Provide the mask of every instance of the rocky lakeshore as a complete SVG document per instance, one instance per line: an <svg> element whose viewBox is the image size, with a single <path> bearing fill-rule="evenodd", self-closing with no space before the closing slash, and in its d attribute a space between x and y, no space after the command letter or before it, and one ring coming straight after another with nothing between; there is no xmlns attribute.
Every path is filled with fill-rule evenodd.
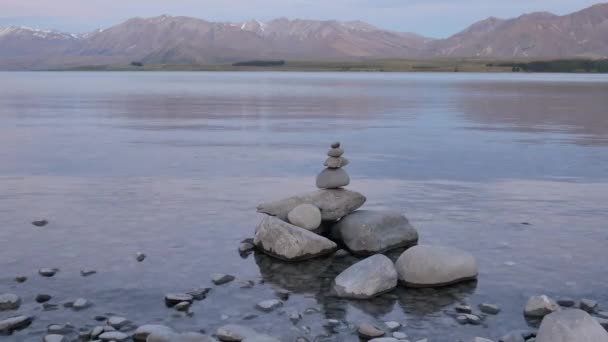
<svg viewBox="0 0 608 342"><path fill-rule="evenodd" d="M190 284L158 297L153 305L163 310L174 319L167 322L96 310L102 304L98 298L77 297L66 301L49 292L30 293L23 288L36 277L36 281L50 281L62 276L65 270L51 267L15 276L10 288L0 294L0 340L59 342L78 341L147 341L152 342L253 341L343 341L366 340L377 342L409 341L414 342L455 341L470 342L592 342L608 342L608 313L602 303L586 298L552 298L541 293L517 304L521 307L517 313L529 324L497 337L493 331L506 315L503 305L469 298L483 274L473 253L451 246L435 245L404 216L401 209L377 210L363 209L367 196L347 188L351 180L345 169L349 162L340 143L334 143L329 150L323 169L317 177L315 191L259 205L258 210L263 216L252 238L243 240L237 248L245 262L254 262L260 270L261 278L255 279L232 272L211 274L207 283L201 286ZM452 325L471 329L470 338L466 340L443 334L411 332L416 325L415 318L407 320L381 320L386 308L398 303L403 306L418 305L423 314L428 303L437 300L437 293L445 294L439 307L425 313L442 317ZM63 320L49 323L33 337L27 333L39 320L60 311L80 322L76 324ZM206 307L212 301L234 303L233 297L249 310L227 314ZM185 329L178 321L195 319L202 314L219 317L221 323L197 321L198 329ZM378 319L362 319L344 314L344 305L352 305ZM82 269L79 276L90 283L103 274L94 269ZM312 294L313 300L324 303L322 307L302 307L300 300ZM290 336L269 333L268 324L281 325ZM134 263L148 264L147 254L140 252L133 255ZM255 294L247 296L242 294L258 289ZM23 313L26 306L35 310Z"/></svg>

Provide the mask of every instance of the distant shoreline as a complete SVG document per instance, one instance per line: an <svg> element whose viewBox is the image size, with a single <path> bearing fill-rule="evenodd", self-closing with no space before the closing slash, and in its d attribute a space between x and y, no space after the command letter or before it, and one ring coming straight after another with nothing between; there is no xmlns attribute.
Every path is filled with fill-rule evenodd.
<svg viewBox="0 0 608 342"><path fill-rule="evenodd" d="M301 72L445 72L512 73L518 72L531 73L608 73L608 59L597 60L585 59L539 60L487 60L465 59L437 59L421 60L388 59L384 60L342 61L282 61L278 63L271 61L243 61L232 64L216 65L147 65L142 62L134 62L130 65L121 66L117 65L85 66L31 71L219 71L268 71Z"/></svg>

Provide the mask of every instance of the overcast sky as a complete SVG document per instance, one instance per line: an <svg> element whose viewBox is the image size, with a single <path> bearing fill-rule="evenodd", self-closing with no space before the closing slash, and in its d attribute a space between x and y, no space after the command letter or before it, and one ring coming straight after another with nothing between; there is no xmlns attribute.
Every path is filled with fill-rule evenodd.
<svg viewBox="0 0 608 342"><path fill-rule="evenodd" d="M363 20L379 27L393 30L414 32L433 37L446 37L461 30L473 22L492 16L507 18L534 11L548 11L558 14L564 14L579 10L598 2L600 0L218 0L214 1L206 0L0 0L0 26L20 25L74 32L86 32L98 28L111 26L131 17L145 17L163 14L192 16L212 21L242 21L255 18L264 21L279 17L315 19Z"/></svg>

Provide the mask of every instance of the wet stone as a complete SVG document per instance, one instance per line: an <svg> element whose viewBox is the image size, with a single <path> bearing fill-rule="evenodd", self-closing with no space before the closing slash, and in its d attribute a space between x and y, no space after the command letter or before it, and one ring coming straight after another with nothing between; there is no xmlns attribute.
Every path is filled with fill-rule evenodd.
<svg viewBox="0 0 608 342"><path fill-rule="evenodd" d="M7 293L5 294L0 295L0 311L11 310L15 310L19 308L21 304L21 298L15 294Z"/></svg>
<svg viewBox="0 0 608 342"><path fill-rule="evenodd" d="M172 307L182 302L191 302L195 299L191 295L183 293L170 293L165 296L165 302L166 306L171 307Z"/></svg>
<svg viewBox="0 0 608 342"><path fill-rule="evenodd" d="M302 317L300 313L296 311L293 311L288 314L288 316L290 321L295 324L295 323L299 322L302 318Z"/></svg>
<svg viewBox="0 0 608 342"><path fill-rule="evenodd" d="M47 225L48 223L48 221L46 220L35 220L37 221L33 221L32 224L33 225L37 227L43 227Z"/></svg>
<svg viewBox="0 0 608 342"><path fill-rule="evenodd" d="M91 306L91 304L87 299L81 298L79 298L73 302L72 307L76 311L85 309Z"/></svg>
<svg viewBox="0 0 608 342"><path fill-rule="evenodd" d="M545 295L541 295L539 296L534 296L529 299L526 305L524 312L525 316L534 317L542 317L560 309L557 303L547 296Z"/></svg>
<svg viewBox="0 0 608 342"><path fill-rule="evenodd" d="M178 311L187 311L190 307L191 303L186 301L182 302L181 302L175 305L174 308Z"/></svg>
<svg viewBox="0 0 608 342"><path fill-rule="evenodd" d="M25 276L18 276L14 278L17 283L22 283L26 282L28 278Z"/></svg>
<svg viewBox="0 0 608 342"><path fill-rule="evenodd" d="M222 285L230 282L234 280L235 278L234 276L226 274L218 273L217 273L212 276L212 282L216 285Z"/></svg>
<svg viewBox="0 0 608 342"><path fill-rule="evenodd" d="M14 331L20 330L25 328L29 326L34 318L27 316L16 316L8 318L0 320L0 334L10 334Z"/></svg>
<svg viewBox="0 0 608 342"><path fill-rule="evenodd" d="M81 276L83 277L87 277L97 273L97 271L96 270L84 269L80 271Z"/></svg>
<svg viewBox="0 0 608 342"><path fill-rule="evenodd" d="M483 303L479 305L479 308L481 312L487 314L494 315L498 314L501 310L497 305L485 303Z"/></svg>
<svg viewBox="0 0 608 342"><path fill-rule="evenodd" d="M266 313L270 312L279 307L283 305L283 302L279 300L273 299L269 300L267 300L257 303L255 307L259 310Z"/></svg>
<svg viewBox="0 0 608 342"><path fill-rule="evenodd" d="M43 268L38 271L38 272L41 276L46 277L53 277L58 271L58 269L56 268Z"/></svg>
<svg viewBox="0 0 608 342"><path fill-rule="evenodd" d="M385 322L385 324L388 329L388 330L392 332L397 330L401 328L401 324L399 322L393 321L387 321L389 322Z"/></svg>
<svg viewBox="0 0 608 342"><path fill-rule="evenodd" d="M207 295L211 290L211 288L200 288L187 292L188 295L192 296L193 300L200 301L200 300L204 300L207 296Z"/></svg>
<svg viewBox="0 0 608 342"><path fill-rule="evenodd" d="M130 337L126 334L122 332L115 331L111 331L109 332L105 332L100 335L99 338L102 341L118 341L116 342L123 341L127 341Z"/></svg>
<svg viewBox="0 0 608 342"><path fill-rule="evenodd" d="M130 322L127 318L118 316L113 316L108 319L107 324L111 326L116 329L120 329L125 326L129 324L130 324Z"/></svg>
<svg viewBox="0 0 608 342"><path fill-rule="evenodd" d="M56 334L52 334L44 336L43 341L44 342L68 342L68 340L65 336Z"/></svg>
<svg viewBox="0 0 608 342"><path fill-rule="evenodd" d="M464 314L464 315L466 318L468 323L474 325L480 325L482 322L481 318L479 316L472 314Z"/></svg>
<svg viewBox="0 0 608 342"><path fill-rule="evenodd" d="M283 289L278 289L276 290L275 291L275 295L280 299L284 301L288 300L290 296L290 291Z"/></svg>
<svg viewBox="0 0 608 342"><path fill-rule="evenodd" d="M239 284L240 288L249 289L249 288L253 288L255 286L255 282L251 280L246 280L248 281L243 281L239 282Z"/></svg>
<svg viewBox="0 0 608 342"><path fill-rule="evenodd" d="M385 332L379 329L373 325L368 323L363 323L358 326L357 332L361 337L371 339L384 336Z"/></svg>
<svg viewBox="0 0 608 342"><path fill-rule="evenodd" d="M471 314L472 313L472 309L470 306L466 305L457 305L454 309L459 313Z"/></svg>
<svg viewBox="0 0 608 342"><path fill-rule="evenodd" d="M67 334L71 332L72 330L71 328L64 325L54 324L52 324L47 327L47 332L50 334Z"/></svg>
<svg viewBox="0 0 608 342"><path fill-rule="evenodd" d="M580 302L579 307L580 305L580 309L592 314L592 312L593 314L598 306L598 302L594 300L588 299L582 299Z"/></svg>
<svg viewBox="0 0 608 342"><path fill-rule="evenodd" d="M47 294L39 294L35 297L35 301L38 303L46 303L53 297Z"/></svg>
<svg viewBox="0 0 608 342"><path fill-rule="evenodd" d="M397 339L402 340L406 339L409 336L405 333L401 332L393 332L392 336Z"/></svg>
<svg viewBox="0 0 608 342"><path fill-rule="evenodd" d="M558 305L562 306L563 307L573 307L576 305L576 301L574 299L570 298L561 298L557 300Z"/></svg>

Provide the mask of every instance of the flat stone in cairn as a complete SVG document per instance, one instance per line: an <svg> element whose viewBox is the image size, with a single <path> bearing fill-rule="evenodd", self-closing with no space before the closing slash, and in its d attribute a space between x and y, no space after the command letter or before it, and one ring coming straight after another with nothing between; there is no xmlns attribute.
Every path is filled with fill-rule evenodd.
<svg viewBox="0 0 608 342"><path fill-rule="evenodd" d="M307 230L314 231L320 227L322 221L321 212L319 208L313 205L308 203L303 204L299 205L293 209L288 213L288 219L290 223L296 226L303 228Z"/></svg>
<svg viewBox="0 0 608 342"><path fill-rule="evenodd" d="M342 158L344 151L341 147L332 147L328 152L329 157L324 164L327 168L322 171L316 178L316 184L318 188L325 189L334 189L346 186L350 183L350 178L346 172L342 167L348 164L348 160ZM331 146L339 146L339 143L335 143Z"/></svg>

